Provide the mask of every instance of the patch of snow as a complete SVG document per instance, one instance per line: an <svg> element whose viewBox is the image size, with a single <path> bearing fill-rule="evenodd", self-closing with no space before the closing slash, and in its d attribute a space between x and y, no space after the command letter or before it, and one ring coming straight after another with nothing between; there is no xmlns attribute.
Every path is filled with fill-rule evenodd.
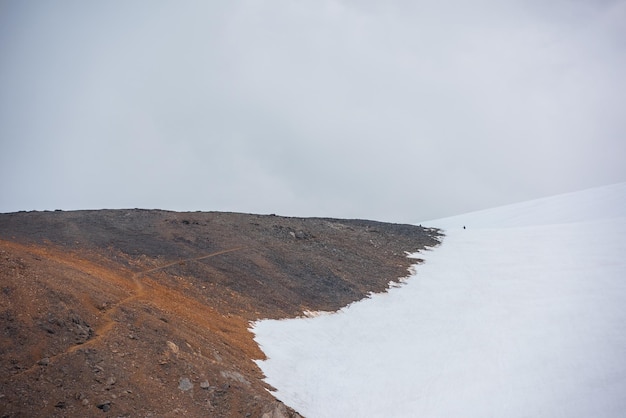
<svg viewBox="0 0 626 418"><path fill-rule="evenodd" d="M622 184L520 204L456 217L440 247L416 254L426 262L416 267L416 274L402 286L353 304L334 314L282 321L268 320L255 323L252 331L268 359L258 363L281 401L308 417L483 417L487 416L532 417L621 417L626 409L626 242L626 185ZM469 228L458 227L459 220Z"/></svg>

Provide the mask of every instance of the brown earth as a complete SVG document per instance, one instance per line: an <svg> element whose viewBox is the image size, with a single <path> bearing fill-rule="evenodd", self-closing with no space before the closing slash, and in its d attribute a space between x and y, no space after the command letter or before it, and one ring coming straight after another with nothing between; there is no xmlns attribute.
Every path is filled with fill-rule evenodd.
<svg viewBox="0 0 626 418"><path fill-rule="evenodd" d="M64 212L24 212L0 215L0 417L176 417L180 416L245 417L300 416L275 399L253 359L264 359L249 330L250 322L264 318L284 318L302 315L303 311L336 310L373 292L385 291L389 281L400 280L415 261L405 255L438 243L439 232L435 229L359 220L284 217L210 212L183 213L138 209Z"/></svg>

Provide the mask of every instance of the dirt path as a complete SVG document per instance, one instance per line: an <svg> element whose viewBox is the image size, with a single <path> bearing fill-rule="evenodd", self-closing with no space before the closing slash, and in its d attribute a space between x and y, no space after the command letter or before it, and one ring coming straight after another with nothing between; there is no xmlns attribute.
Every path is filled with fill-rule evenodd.
<svg viewBox="0 0 626 418"><path fill-rule="evenodd" d="M160 308L164 308L164 305L172 305L171 301L175 301L182 306L197 305L172 291L154 283L147 290L142 278L151 273L176 265L198 261L241 250L246 247L237 247L219 251L197 257L182 259L135 273L130 277L133 287L128 289L128 280L113 271L84 259L64 257L49 249L6 242L1 242L8 246L22 250L38 257L45 257L81 272L98 278L110 283L117 285L121 284L130 291L130 295L120 300L109 307L101 318L101 324L94 331L94 335L83 343L72 345L62 352L48 358L51 363L63 356L94 345L103 340L114 328L117 322L114 318L121 308L133 301L142 299ZM15 374L11 378L30 372L39 368L37 363ZM203 306L195 306L196 310ZM179 308L175 311L180 311L184 308Z"/></svg>
<svg viewBox="0 0 626 418"><path fill-rule="evenodd" d="M241 250L246 247L237 247L212 253L203 256L185 259L180 260L173 262L157 267L137 273L135 274L134 278L138 278L144 275L176 265L185 263L190 262L198 261L209 258L228 253Z"/></svg>
<svg viewBox="0 0 626 418"><path fill-rule="evenodd" d="M68 348L65 353L60 353L57 357L66 353L71 353L79 349L95 344L108 335L117 322L113 319L113 315L118 312L121 307L134 300L143 299L153 303L158 307L162 304L162 300L146 291L144 284L141 278L153 272L165 269L172 266L184 263L193 262L240 250L245 247L238 247L220 251L197 257L184 259L146 270L133 274L132 279L134 286L132 294L118 302L107 311L103 317L104 323L96 331L94 336L81 345L75 345Z"/></svg>

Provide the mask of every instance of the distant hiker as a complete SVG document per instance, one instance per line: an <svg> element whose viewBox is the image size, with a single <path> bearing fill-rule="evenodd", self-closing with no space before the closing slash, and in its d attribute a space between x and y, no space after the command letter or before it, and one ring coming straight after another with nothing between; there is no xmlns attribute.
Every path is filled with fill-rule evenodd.
<svg viewBox="0 0 626 418"><path fill-rule="evenodd" d="M463 229L466 229L465 225L464 227L463 225Z"/></svg>

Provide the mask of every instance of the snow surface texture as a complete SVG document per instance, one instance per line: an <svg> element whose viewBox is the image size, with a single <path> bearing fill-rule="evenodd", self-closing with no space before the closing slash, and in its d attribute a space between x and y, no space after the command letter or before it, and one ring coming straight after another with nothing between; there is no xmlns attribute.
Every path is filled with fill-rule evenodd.
<svg viewBox="0 0 626 418"><path fill-rule="evenodd" d="M279 399L308 417L623 417L626 410L626 183L445 219L440 223L448 228L441 247L419 254L425 261L405 285L354 304L332 315L280 321L267 320L254 323L253 331L268 360L258 362Z"/></svg>

